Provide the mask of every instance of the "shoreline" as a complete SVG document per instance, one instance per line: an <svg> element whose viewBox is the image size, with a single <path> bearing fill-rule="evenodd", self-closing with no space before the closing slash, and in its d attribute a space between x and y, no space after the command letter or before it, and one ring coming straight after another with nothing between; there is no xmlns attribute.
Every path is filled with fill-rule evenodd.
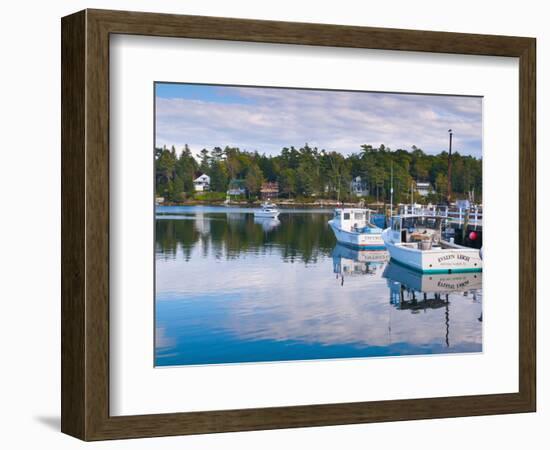
<svg viewBox="0 0 550 450"><path fill-rule="evenodd" d="M330 200L325 201L305 202L298 202L286 200L279 201L275 200L269 200L270 202L275 204L282 209L299 208L326 209L333 209L339 207L380 209L384 208L386 204L367 204L361 205L355 202L338 202ZM245 208L255 208L260 207L263 201L247 202L249 201L234 201L227 203L223 201L187 201L183 202L165 202L155 205L158 206L229 206L227 207L235 206Z"/></svg>

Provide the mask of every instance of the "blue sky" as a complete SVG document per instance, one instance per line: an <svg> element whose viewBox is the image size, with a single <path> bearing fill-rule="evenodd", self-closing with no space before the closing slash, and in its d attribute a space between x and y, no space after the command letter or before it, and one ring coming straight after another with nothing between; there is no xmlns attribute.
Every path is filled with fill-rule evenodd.
<svg viewBox="0 0 550 450"><path fill-rule="evenodd" d="M187 143L195 155L203 148L234 146L246 150L269 154L278 154L283 146L301 147L307 142L310 146L338 151L346 155L359 151L362 144L385 145L393 149L409 149L415 145L431 155L448 149L448 129L453 129L453 150L481 158L482 146L482 99L477 97L375 93L368 92L265 88L167 83L157 83L155 88L156 102L156 146L175 146L179 150Z"/></svg>

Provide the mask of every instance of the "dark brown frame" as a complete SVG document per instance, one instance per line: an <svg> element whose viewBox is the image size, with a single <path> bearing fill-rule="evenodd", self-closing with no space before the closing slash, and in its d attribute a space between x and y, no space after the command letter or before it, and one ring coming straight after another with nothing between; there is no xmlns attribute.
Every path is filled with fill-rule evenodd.
<svg viewBox="0 0 550 450"><path fill-rule="evenodd" d="M62 432L87 440L94 440L222 432L480 415L536 411L536 153L535 95L536 39L530 38L343 26L98 10L86 10L62 18L62 376ZM519 393L297 406L254 409L128 416L109 416L109 55L109 38L110 34L126 34L359 48L515 57L519 58L520 99L519 103L520 131L519 148L520 166L519 207L521 244L519 259Z"/></svg>

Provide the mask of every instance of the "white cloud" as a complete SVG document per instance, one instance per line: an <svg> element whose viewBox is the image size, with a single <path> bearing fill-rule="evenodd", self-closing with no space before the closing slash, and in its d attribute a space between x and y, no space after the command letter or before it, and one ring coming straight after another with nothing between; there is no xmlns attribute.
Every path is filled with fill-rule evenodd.
<svg viewBox="0 0 550 450"><path fill-rule="evenodd" d="M453 128L453 148L462 153L481 157L482 124L481 117L482 99L477 97L461 97L426 95L392 94L259 88L216 87L243 101L233 103L183 98L156 98L156 144L180 147L187 143L195 153L204 148L229 145L270 154L277 154L283 146L300 146L307 142L329 150L335 150L347 154L359 151L361 144L378 145L382 143L393 149L409 149L413 144L429 153L438 153L448 147L448 129Z"/></svg>

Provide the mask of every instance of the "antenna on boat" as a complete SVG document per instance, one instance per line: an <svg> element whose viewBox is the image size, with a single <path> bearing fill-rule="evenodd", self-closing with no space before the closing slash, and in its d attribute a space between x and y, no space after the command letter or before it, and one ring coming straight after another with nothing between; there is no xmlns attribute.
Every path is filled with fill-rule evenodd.
<svg viewBox="0 0 550 450"><path fill-rule="evenodd" d="M449 141L448 162L447 185L447 205L451 205L451 192L452 186L451 182L452 166L452 138L453 134L452 129L448 129L449 137Z"/></svg>
<svg viewBox="0 0 550 450"><path fill-rule="evenodd" d="M391 225L393 213L393 159L391 162L391 168L390 187L390 227Z"/></svg>

